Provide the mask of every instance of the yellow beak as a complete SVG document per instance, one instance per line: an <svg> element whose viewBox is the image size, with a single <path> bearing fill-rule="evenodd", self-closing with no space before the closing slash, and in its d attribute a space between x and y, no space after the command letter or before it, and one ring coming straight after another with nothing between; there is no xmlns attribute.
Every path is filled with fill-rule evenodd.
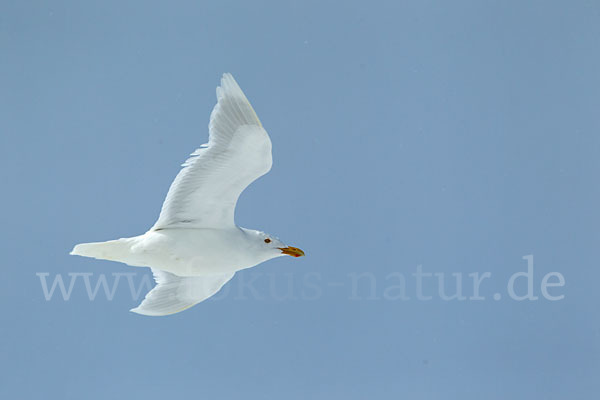
<svg viewBox="0 0 600 400"><path fill-rule="evenodd" d="M295 257L300 257L305 255L305 254L301 249L293 247L286 247L284 248L279 248L282 252L284 254L289 255Z"/></svg>

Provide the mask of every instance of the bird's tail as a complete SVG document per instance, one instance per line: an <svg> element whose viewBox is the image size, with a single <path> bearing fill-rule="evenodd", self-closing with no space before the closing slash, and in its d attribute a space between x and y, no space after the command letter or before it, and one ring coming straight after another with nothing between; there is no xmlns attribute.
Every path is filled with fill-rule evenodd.
<svg viewBox="0 0 600 400"><path fill-rule="evenodd" d="M72 255L76 255L93 258L107 260L124 262L127 257L130 253L130 239L125 239L120 239L102 242L98 242L77 244L70 253Z"/></svg>

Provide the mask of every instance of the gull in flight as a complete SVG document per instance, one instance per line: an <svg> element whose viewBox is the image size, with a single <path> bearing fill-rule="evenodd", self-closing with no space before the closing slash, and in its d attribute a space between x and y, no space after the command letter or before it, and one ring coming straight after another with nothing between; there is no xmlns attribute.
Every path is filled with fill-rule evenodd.
<svg viewBox="0 0 600 400"><path fill-rule="evenodd" d="M130 311L151 316L161 316L180 312L212 296L240 270L252 267L270 259L285 255L299 257L304 255L303 250L283 244L278 238L260 231L235 226L234 213L238 197L248 185L272 168L271 141L251 105L231 74L225 73L217 90L217 103L210 116L209 141L191 154L172 183L162 207L159 218L151 229L143 235L102 242L77 244L69 254L121 262L133 266L151 267L156 284L139 306Z"/></svg>

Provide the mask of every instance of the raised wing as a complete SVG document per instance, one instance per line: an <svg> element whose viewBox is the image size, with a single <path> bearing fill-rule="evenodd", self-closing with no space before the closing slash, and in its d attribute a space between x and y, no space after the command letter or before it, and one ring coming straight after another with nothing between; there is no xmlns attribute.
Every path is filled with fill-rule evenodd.
<svg viewBox="0 0 600 400"><path fill-rule="evenodd" d="M222 77L221 86L217 88L217 103L211 114L209 126L209 143L198 148L183 165L182 169L172 183L162 208L159 218L152 229L181 228L222 228L234 225L234 213L237 200L242 191L252 182L269 171L272 165L271 144L270 139L249 102L231 74L226 73Z"/></svg>

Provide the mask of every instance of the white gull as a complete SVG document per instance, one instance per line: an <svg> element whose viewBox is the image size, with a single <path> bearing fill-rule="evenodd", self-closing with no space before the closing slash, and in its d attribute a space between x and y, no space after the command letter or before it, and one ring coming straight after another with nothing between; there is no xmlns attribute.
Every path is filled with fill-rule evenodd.
<svg viewBox="0 0 600 400"><path fill-rule="evenodd" d="M142 303L131 311L144 315L159 316L180 312L212 296L240 270L252 267L270 259L284 255L299 257L304 255L303 250L285 245L277 238L264 232L237 227L234 222L235 207L239 196L248 185L272 168L271 141L251 105L231 74L225 73L217 90L217 103L210 117L208 143L197 149L185 163L170 187L158 219L152 228L143 235L104 242L77 244L70 254L121 262L133 266L146 266L151 268L157 285L146 296Z"/></svg>

